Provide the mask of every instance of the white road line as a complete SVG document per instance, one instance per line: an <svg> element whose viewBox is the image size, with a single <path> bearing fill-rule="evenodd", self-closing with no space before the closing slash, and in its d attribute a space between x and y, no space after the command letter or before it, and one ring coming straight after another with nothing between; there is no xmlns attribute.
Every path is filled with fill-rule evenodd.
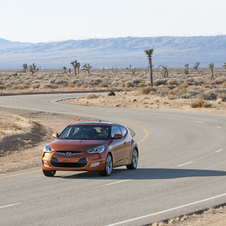
<svg viewBox="0 0 226 226"><path fill-rule="evenodd" d="M222 128L220 126L216 126L216 128Z"/></svg>
<svg viewBox="0 0 226 226"><path fill-rule="evenodd" d="M223 151L223 149L221 149L219 150L214 152L217 153Z"/></svg>
<svg viewBox="0 0 226 226"><path fill-rule="evenodd" d="M11 207L16 205L20 205L22 203L14 203L16 204L11 204L3 206L0 206L0 209L3 208Z"/></svg>
<svg viewBox="0 0 226 226"><path fill-rule="evenodd" d="M204 202L212 200L218 198L225 196L226 196L226 193L216 196L205 199L198 201L190 203L176 207L169 209L154 213L142 216L119 222L107 225L105 226L113 226L122 224L127 223L133 221L134 221L145 218L157 215L168 212L179 209L190 206Z"/></svg>
<svg viewBox="0 0 226 226"><path fill-rule="evenodd" d="M107 186L119 183L125 182L133 179L125 179L127 180L122 180L114 182L107 184L101 186Z"/></svg>
<svg viewBox="0 0 226 226"><path fill-rule="evenodd" d="M203 123L204 122L198 121L195 122L199 123Z"/></svg>
<svg viewBox="0 0 226 226"><path fill-rule="evenodd" d="M176 166L179 167L184 166L190 164L194 162L192 161L190 162L189 162Z"/></svg>

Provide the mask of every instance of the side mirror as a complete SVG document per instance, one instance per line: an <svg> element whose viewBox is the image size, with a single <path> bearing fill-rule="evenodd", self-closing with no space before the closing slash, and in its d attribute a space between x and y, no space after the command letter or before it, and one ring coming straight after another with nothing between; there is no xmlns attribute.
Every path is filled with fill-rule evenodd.
<svg viewBox="0 0 226 226"><path fill-rule="evenodd" d="M58 133L54 133L51 135L55 138L58 138Z"/></svg>
<svg viewBox="0 0 226 226"><path fill-rule="evenodd" d="M115 134L113 138L114 139L121 139L122 138L122 134Z"/></svg>

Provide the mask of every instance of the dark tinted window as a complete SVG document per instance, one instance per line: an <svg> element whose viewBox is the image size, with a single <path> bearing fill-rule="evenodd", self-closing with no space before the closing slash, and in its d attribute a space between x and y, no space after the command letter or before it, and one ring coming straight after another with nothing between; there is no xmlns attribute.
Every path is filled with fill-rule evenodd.
<svg viewBox="0 0 226 226"><path fill-rule="evenodd" d="M126 127L120 126L120 128L122 132L122 136L125 136L127 133L127 129L125 128Z"/></svg>
<svg viewBox="0 0 226 226"><path fill-rule="evenodd" d="M88 125L72 125L74 126L69 126L65 128L58 138L61 139L72 139L81 140L85 139L90 140L102 140L107 139L109 138L110 128L109 126Z"/></svg>
<svg viewBox="0 0 226 226"><path fill-rule="evenodd" d="M122 134L120 129L119 126L112 126L111 131L111 137L114 137L115 134Z"/></svg>

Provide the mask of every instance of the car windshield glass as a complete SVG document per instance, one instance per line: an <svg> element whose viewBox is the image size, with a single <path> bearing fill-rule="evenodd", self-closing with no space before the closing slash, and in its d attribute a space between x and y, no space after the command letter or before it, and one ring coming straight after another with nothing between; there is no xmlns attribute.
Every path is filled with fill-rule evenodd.
<svg viewBox="0 0 226 226"><path fill-rule="evenodd" d="M65 139L86 140L104 140L109 139L110 129L110 127L108 126L90 125L73 125L65 128L59 136L58 138L61 139Z"/></svg>

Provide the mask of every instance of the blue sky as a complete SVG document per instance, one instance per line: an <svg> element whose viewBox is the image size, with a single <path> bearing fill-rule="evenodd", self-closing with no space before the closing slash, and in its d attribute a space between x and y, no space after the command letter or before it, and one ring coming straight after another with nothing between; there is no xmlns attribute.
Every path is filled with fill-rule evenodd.
<svg viewBox="0 0 226 226"><path fill-rule="evenodd" d="M134 37L171 36L195 36L226 35L226 31L225 27L226 21L225 11L226 7L226 0L1 0L0 9L0 37L11 41L32 42L49 42L73 39L77 40L81 39L100 38L123 37L133 36Z"/></svg>

